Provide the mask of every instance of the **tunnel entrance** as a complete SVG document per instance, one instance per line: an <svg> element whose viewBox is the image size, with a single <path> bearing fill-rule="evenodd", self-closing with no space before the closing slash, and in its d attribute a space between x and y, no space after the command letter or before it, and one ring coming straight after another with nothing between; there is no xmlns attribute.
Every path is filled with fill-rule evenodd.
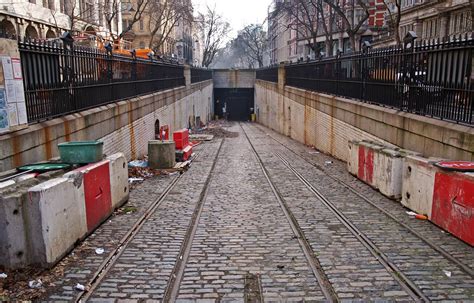
<svg viewBox="0 0 474 303"><path fill-rule="evenodd" d="M227 115L229 120L238 121L246 121L250 120L250 116L253 112L254 104L254 88L214 88L214 104L215 114L222 118L224 117L223 109L225 106Z"/></svg>

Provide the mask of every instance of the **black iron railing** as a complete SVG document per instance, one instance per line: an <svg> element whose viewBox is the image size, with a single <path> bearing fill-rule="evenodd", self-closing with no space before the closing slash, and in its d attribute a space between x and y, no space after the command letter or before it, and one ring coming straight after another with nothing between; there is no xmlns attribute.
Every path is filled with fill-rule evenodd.
<svg viewBox="0 0 474 303"><path fill-rule="evenodd" d="M32 41L24 40L19 42L19 46L22 63L28 122L35 122L56 117L113 102L119 100L185 85L183 66L164 63L132 57L122 57L114 55L105 51L67 44L60 41Z"/></svg>
<svg viewBox="0 0 474 303"><path fill-rule="evenodd" d="M474 74L472 69L474 46L474 40L470 37L464 36L454 40L433 41L414 44L413 47L395 47L384 49L374 49L351 55L325 59L315 62L291 65L286 65L286 85L300 88L358 99L362 101L390 107L405 111L467 124L474 124Z"/></svg>
<svg viewBox="0 0 474 303"><path fill-rule="evenodd" d="M212 79L212 70L208 69L192 67L191 70L191 83L196 83L201 82Z"/></svg>
<svg viewBox="0 0 474 303"><path fill-rule="evenodd" d="M270 67L259 69L256 72L256 79L258 79L276 83L278 82L278 66L272 66L274 67Z"/></svg>

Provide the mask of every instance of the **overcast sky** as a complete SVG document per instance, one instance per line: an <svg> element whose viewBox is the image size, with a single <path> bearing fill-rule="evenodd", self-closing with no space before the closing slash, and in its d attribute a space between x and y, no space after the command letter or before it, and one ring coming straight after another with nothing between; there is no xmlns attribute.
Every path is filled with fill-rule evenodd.
<svg viewBox="0 0 474 303"><path fill-rule="evenodd" d="M235 36L236 36L237 31L249 24L256 23L262 23L267 16L267 10L272 0L192 0L197 11L205 12L206 5L212 6L216 5L217 11L221 13L230 23L233 31L230 35L229 40Z"/></svg>

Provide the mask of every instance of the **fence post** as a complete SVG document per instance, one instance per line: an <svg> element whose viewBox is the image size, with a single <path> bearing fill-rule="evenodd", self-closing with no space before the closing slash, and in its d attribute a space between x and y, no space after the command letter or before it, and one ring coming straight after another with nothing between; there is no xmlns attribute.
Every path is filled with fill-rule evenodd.
<svg viewBox="0 0 474 303"><path fill-rule="evenodd" d="M74 92L73 85L75 72L74 61L73 55L74 57L74 40L69 32L64 32L60 38L63 43L64 54L66 58L66 64L65 68L66 70L65 75L65 79L67 90L67 94L72 100L75 110L79 109L78 108L77 101Z"/></svg>
<svg viewBox="0 0 474 303"><path fill-rule="evenodd" d="M278 89L282 91L284 90L286 83L286 72L285 65L284 63L280 63L280 64L278 67Z"/></svg>

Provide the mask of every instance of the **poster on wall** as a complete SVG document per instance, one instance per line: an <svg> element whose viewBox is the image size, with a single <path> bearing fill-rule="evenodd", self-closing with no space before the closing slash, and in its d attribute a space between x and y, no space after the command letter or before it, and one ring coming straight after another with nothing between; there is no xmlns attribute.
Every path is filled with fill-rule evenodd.
<svg viewBox="0 0 474 303"><path fill-rule="evenodd" d="M10 104L7 106L8 112L8 119L10 127L19 125L18 121L18 117L16 104Z"/></svg>
<svg viewBox="0 0 474 303"><path fill-rule="evenodd" d="M22 77L21 62L19 58L11 58L13 74L13 78L16 79L22 79Z"/></svg>
<svg viewBox="0 0 474 303"><path fill-rule="evenodd" d="M4 88L0 88L0 109L5 109L7 104L6 97L6 93Z"/></svg>
<svg viewBox="0 0 474 303"><path fill-rule="evenodd" d="M14 82L14 86L16 101L21 103L25 102L25 97L24 92L23 81L21 80L13 80Z"/></svg>
<svg viewBox="0 0 474 303"><path fill-rule="evenodd" d="M13 75L12 62L10 57L1 57L3 70L5 80L9 80L13 79Z"/></svg>
<svg viewBox="0 0 474 303"><path fill-rule="evenodd" d="M17 103L17 107L18 119L19 124L27 124L28 120L27 119L27 112L25 103Z"/></svg>
<svg viewBox="0 0 474 303"><path fill-rule="evenodd" d="M15 88L15 84L14 80L5 80L6 95L6 99L8 104L12 104L16 102Z"/></svg>
<svg viewBox="0 0 474 303"><path fill-rule="evenodd" d="M0 109L0 131L4 131L9 129L9 126L8 113L7 109Z"/></svg>

